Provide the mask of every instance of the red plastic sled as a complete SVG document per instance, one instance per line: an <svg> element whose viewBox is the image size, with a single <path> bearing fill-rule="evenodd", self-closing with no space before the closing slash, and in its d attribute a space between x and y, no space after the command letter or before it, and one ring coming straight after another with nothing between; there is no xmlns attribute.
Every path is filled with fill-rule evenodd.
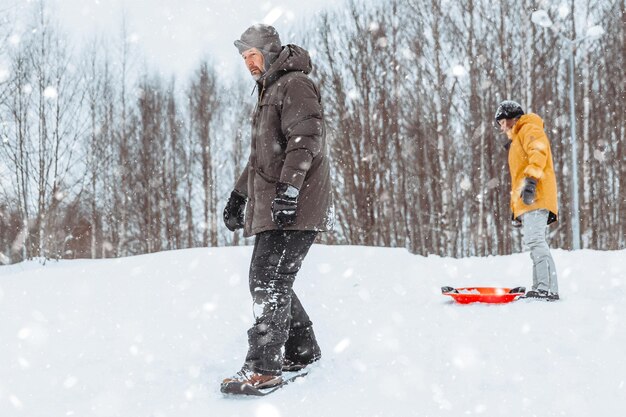
<svg viewBox="0 0 626 417"><path fill-rule="evenodd" d="M467 304L476 302L501 304L502 303L509 303L525 293L525 288L523 287L510 288L492 287L475 287L455 288L447 286L441 288L442 294L450 296L457 302L463 304Z"/></svg>

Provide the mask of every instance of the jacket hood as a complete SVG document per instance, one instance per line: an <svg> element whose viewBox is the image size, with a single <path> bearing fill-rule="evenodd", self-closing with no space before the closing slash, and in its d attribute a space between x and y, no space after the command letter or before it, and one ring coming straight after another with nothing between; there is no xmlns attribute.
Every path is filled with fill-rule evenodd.
<svg viewBox="0 0 626 417"><path fill-rule="evenodd" d="M529 114L522 115L518 121L515 125L513 129L513 133L517 134L523 126L527 124L531 124L536 126L543 130L544 128L544 123L540 116L536 114L532 113L527 113Z"/></svg>
<svg viewBox="0 0 626 417"><path fill-rule="evenodd" d="M272 83L277 80L280 76L287 72L298 71L308 74L312 71L312 65L309 53L303 48L293 44L289 44L284 46L278 57L262 77L257 82L261 84L264 83L267 85Z"/></svg>

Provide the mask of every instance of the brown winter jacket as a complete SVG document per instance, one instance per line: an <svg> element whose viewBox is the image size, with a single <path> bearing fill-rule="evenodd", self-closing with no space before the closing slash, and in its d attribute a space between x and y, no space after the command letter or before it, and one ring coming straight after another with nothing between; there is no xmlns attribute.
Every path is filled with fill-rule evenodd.
<svg viewBox="0 0 626 417"><path fill-rule="evenodd" d="M531 113L520 117L512 129L512 140L508 156L511 179L511 209L513 213L513 218L517 219L521 215L532 210L545 209L549 210L548 224L557 220L558 211L556 179L553 164L550 143L544 131L543 121L538 115ZM531 177L537 180L536 195L534 203L530 205L525 205L521 197L521 193L526 177Z"/></svg>
<svg viewBox="0 0 626 417"><path fill-rule="evenodd" d="M304 230L327 231L332 228L334 217L322 106L319 91L307 75L312 68L308 51L294 45L286 45L277 59L257 82L259 91L258 101L252 120L251 151L247 165L236 184L235 189L248 197L245 219L244 236L250 236L264 231L278 229L271 217L271 204L276 194L277 181L290 184L300 189L295 224L288 226L283 230Z"/></svg>

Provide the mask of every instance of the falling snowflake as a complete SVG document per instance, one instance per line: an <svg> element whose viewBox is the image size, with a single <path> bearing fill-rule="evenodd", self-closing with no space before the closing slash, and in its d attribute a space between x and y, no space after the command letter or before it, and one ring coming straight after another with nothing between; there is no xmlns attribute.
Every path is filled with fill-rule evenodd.
<svg viewBox="0 0 626 417"><path fill-rule="evenodd" d="M415 57L415 55L413 51L409 48L403 48L401 51L403 57L407 59L414 59Z"/></svg>
<svg viewBox="0 0 626 417"><path fill-rule="evenodd" d="M73 388L77 384L78 380L75 376L73 376L69 375L65 380L63 384L64 388L69 389Z"/></svg>
<svg viewBox="0 0 626 417"><path fill-rule="evenodd" d="M455 77L462 77L466 75L467 73L467 72L464 66L460 65L457 65L452 68L452 72Z"/></svg>
<svg viewBox="0 0 626 417"><path fill-rule="evenodd" d="M471 182L468 177L464 177L462 181L461 181L459 185L462 190L467 191L471 188Z"/></svg>
<svg viewBox="0 0 626 417"><path fill-rule="evenodd" d="M283 14L283 10L279 7L275 7L267 14L263 20L264 23L269 25L273 25Z"/></svg>
<svg viewBox="0 0 626 417"><path fill-rule="evenodd" d="M499 185L499 181L497 178L493 178L487 182L486 185L488 189L492 189L498 187Z"/></svg>
<svg viewBox="0 0 626 417"><path fill-rule="evenodd" d="M346 338L345 338L342 340L335 346L334 351L336 353L341 353L345 351L349 346L351 342L350 343L350 339Z"/></svg>
<svg viewBox="0 0 626 417"><path fill-rule="evenodd" d="M43 96L48 99L56 99L58 96L58 92L56 88L52 86L49 86L45 88L43 92Z"/></svg>
<svg viewBox="0 0 626 417"><path fill-rule="evenodd" d="M593 153L594 158L598 161L600 162L604 162L606 160L606 156L605 153L598 149L595 149Z"/></svg>

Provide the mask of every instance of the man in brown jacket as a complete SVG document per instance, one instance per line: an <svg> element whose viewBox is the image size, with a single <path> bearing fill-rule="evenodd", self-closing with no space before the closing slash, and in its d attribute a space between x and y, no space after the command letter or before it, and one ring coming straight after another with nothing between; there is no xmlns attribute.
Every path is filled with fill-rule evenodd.
<svg viewBox="0 0 626 417"><path fill-rule="evenodd" d="M520 104L507 100L501 103L496 111L495 120L500 129L510 139L508 160L511 177L511 207L514 223L521 224L524 244L530 251L530 255L533 261L533 282L532 289L526 293L526 298L541 299L551 301L559 299L556 269L546 238L546 225L557 221L558 213L556 179L553 164L550 143L545 133L542 119L536 113L525 114Z"/></svg>
<svg viewBox="0 0 626 417"><path fill-rule="evenodd" d="M244 366L236 375L223 381L222 392L239 393L250 387L258 389L272 387L282 383L281 372L301 369L322 357L310 319L292 288L297 273L317 234L331 229L334 217L321 97L317 87L308 76L312 68L308 52L295 45L282 46L278 33L272 26L257 24L247 29L235 44L255 82L259 97L252 121L251 150L247 165L236 184L224 211L224 222L231 232L243 227L245 236L255 236L249 277L250 289L254 303L255 323L248 333L249 347Z"/></svg>

